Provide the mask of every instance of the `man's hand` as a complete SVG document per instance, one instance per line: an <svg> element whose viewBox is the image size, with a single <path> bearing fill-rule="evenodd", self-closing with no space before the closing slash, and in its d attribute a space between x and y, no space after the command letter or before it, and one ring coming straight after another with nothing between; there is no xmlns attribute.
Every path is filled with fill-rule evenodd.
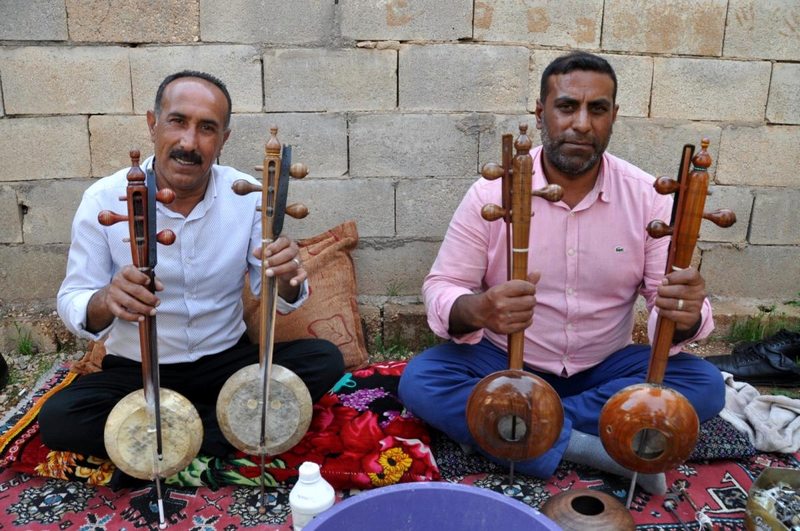
<svg viewBox="0 0 800 531"><path fill-rule="evenodd" d="M530 273L528 280L512 280L492 287L483 293L462 296L457 299L451 310L449 329L451 335L461 335L484 328L499 334L511 334L528 328L532 323L533 315L536 302L535 294L536 290L535 284L540 278L540 272Z"/></svg>
<svg viewBox="0 0 800 531"><path fill-rule="evenodd" d="M149 277L132 265L128 265L116 273L109 284L95 293L90 300L87 310L87 330L91 332L97 332L109 326L115 317L129 321L142 321L146 315L155 315L157 307L160 303L159 298L148 289ZM162 283L156 278L155 283L155 290L160 291L164 289Z"/></svg>
<svg viewBox="0 0 800 531"><path fill-rule="evenodd" d="M701 309L706 295L704 279L695 268L689 268L672 272L666 275L658 289L658 294L654 303L659 309L659 315L676 322L676 330L681 336L700 327ZM694 334L689 334L687 338Z"/></svg>
<svg viewBox="0 0 800 531"><path fill-rule="evenodd" d="M281 236L264 248L264 256L267 260L266 276L275 276L278 282L278 292L281 297L288 302L294 302L298 296L300 287L307 275L299 256L299 249L296 242L284 236ZM257 259L262 259L262 247L255 249L253 254Z"/></svg>

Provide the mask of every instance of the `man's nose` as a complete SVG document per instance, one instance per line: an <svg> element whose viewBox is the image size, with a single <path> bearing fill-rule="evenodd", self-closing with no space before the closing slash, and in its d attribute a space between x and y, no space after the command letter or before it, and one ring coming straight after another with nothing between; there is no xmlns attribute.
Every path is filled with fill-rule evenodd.
<svg viewBox="0 0 800 531"><path fill-rule="evenodd" d="M573 116L572 128L576 131L583 133L590 131L591 125L590 115L589 114L588 109L580 108Z"/></svg>
<svg viewBox="0 0 800 531"><path fill-rule="evenodd" d="M182 132L180 140L180 147L186 151L193 151L196 147L196 134L194 128L190 127L186 127Z"/></svg>

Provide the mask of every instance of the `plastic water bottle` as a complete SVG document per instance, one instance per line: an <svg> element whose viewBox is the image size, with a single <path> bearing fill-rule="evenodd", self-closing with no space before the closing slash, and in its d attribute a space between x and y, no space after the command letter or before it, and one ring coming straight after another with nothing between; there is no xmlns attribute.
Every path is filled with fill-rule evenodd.
<svg viewBox="0 0 800 531"><path fill-rule="evenodd" d="M335 492L333 488L320 474L320 468L317 463L306 461L299 468L299 476L297 482L290 492L289 499L294 531L301 531L315 516L331 507L335 500Z"/></svg>

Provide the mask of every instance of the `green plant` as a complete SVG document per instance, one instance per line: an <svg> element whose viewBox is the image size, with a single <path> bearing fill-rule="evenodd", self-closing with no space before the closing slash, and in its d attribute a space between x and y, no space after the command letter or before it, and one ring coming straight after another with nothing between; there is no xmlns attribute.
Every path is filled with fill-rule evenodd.
<svg viewBox="0 0 800 531"><path fill-rule="evenodd" d="M735 320L731 325L727 338L730 342L759 341L774 334L781 329L795 330L800 327L797 323L788 318L783 314L774 314L775 306L759 306L759 312L754 316L749 316Z"/></svg>
<svg viewBox="0 0 800 531"><path fill-rule="evenodd" d="M793 299L786 301L785 304L787 305L800 307L800 292L798 292L797 297Z"/></svg>
<svg viewBox="0 0 800 531"><path fill-rule="evenodd" d="M15 323L14 325L17 333L16 349L17 353L26 356L30 356L38 352L36 345L32 338L29 330L23 330L19 324Z"/></svg>
<svg viewBox="0 0 800 531"><path fill-rule="evenodd" d="M388 282L386 290L386 295L394 297L394 296L398 296L403 292L404 284L400 281L395 279Z"/></svg>
<svg viewBox="0 0 800 531"><path fill-rule="evenodd" d="M375 361L404 360L408 359L412 353L411 349L400 341L395 338L389 342L385 342L381 334L377 334L373 343L375 351L371 357Z"/></svg>

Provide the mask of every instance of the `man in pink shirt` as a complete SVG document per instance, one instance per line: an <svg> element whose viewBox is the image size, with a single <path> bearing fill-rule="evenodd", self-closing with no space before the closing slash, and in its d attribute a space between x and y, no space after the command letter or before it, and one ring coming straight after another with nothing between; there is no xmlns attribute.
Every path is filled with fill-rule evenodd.
<svg viewBox="0 0 800 531"><path fill-rule="evenodd" d="M565 415L563 429L554 447L535 459L514 463L517 471L543 478L550 477L563 458L628 477L632 473L615 463L605 451L597 435L599 413L608 398L625 387L646 381L651 347L631 344L635 301L642 294L650 311L649 332L652 339L658 313L676 322L676 334L664 384L680 392L693 404L701 422L713 417L724 407L724 383L719 370L705 360L679 350L686 342L708 336L714 326L703 278L694 267L664 275L669 240L650 238L644 229L652 219L670 220L672 199L653 190L653 176L605 152L617 113L615 72L604 59L581 51L557 58L544 71L535 115L543 146L533 149L533 190L554 183L563 187L563 200L553 203L533 197L529 249L528 281L507 280L505 224L483 220L479 211L487 203L501 204L501 180L478 180L467 193L453 217L436 260L422 287L430 327L437 335L450 341L422 352L409 363L400 382L400 398L411 411L464 446L477 446L466 424L465 405L474 386L486 375L508 368L507 335L525 329L525 368L548 381L561 396ZM639 475L639 484L652 493L663 494L666 489L664 474Z"/></svg>

